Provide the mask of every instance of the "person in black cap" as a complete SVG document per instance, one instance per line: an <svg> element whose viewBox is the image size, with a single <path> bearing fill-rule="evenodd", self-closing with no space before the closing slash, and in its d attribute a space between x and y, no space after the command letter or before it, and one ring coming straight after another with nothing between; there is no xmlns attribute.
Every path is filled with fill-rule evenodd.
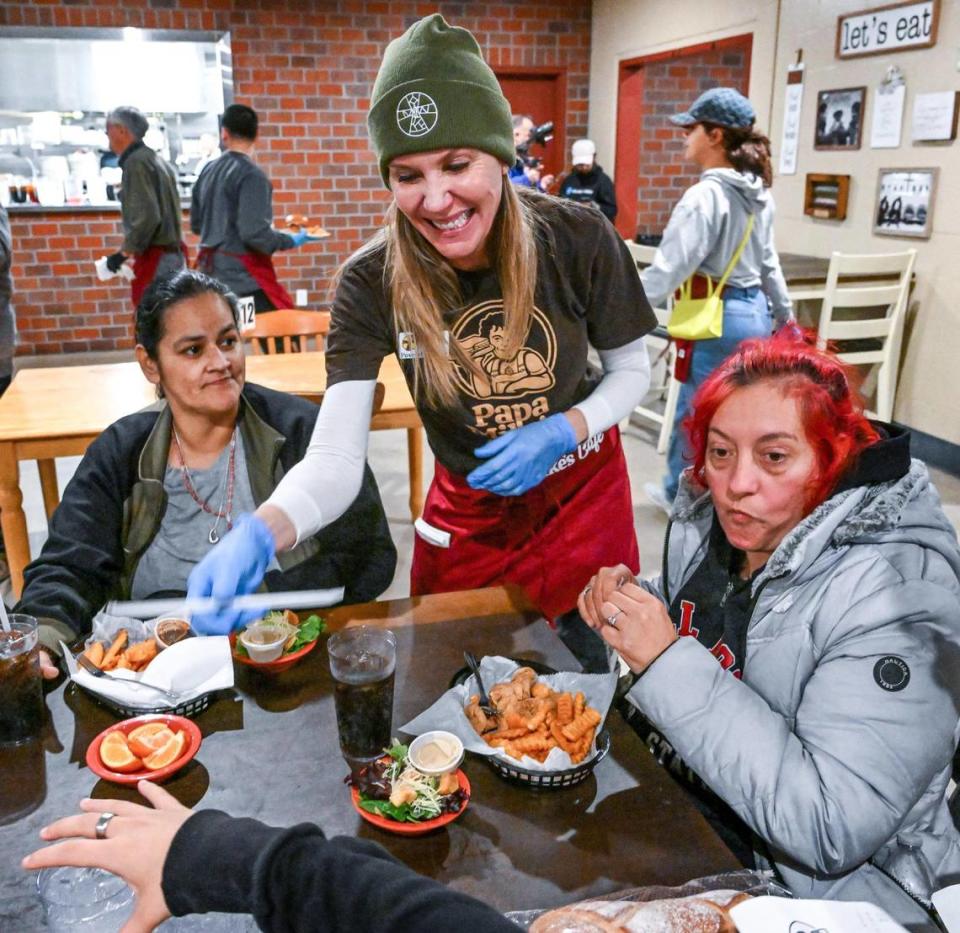
<svg viewBox="0 0 960 933"><path fill-rule="evenodd" d="M668 118L682 128L685 138L684 157L703 170L699 182L687 190L673 211L653 263L640 274L645 291L654 306L663 305L681 284L694 275L720 280L729 266L731 270L722 295L724 306L722 337L697 341L688 351L693 353L688 378L681 387L668 454L668 470L662 485L649 482L643 487L649 499L670 513L684 465L686 438L681 426L689 411L691 399L702 382L746 338L768 336L774 323L778 328L794 319L774 242L774 205L769 190L772 174L769 139L755 129L755 111L750 101L733 88L719 87L704 92L688 110ZM706 293L707 282L694 280L694 295L698 297Z"/></svg>
<svg viewBox="0 0 960 933"><path fill-rule="evenodd" d="M506 174L516 158L510 108L473 35L433 14L417 22L388 46L371 94L368 127L382 178L393 196L382 231L346 262L338 281L327 353L327 389L318 423L318 441L239 534L228 534L191 576L190 594L232 594L256 585L270 557L335 518L350 500L366 443L374 388L383 357L395 352L403 368L438 463L422 516L418 519L410 589L415 595L515 583L551 621L575 609L577 591L598 553L628 555L626 563L639 564L628 478L617 425L633 408L650 381L643 336L656 324L625 244L598 211L511 185ZM226 612L198 621L205 631L221 631L243 621L240 615ZM586 360L591 344L599 353L603 373L594 375Z"/></svg>
<svg viewBox="0 0 960 933"><path fill-rule="evenodd" d="M272 259L273 253L298 247L310 239L304 230L290 233L275 230L272 225L272 187L265 173L254 162L251 155L258 133L258 117L253 109L242 104L232 104L225 109L221 123L223 154L206 165L193 188L190 219L191 228L201 239L197 265L200 270L222 281L239 297L253 297L257 313L294 307L294 300L277 279Z"/></svg>

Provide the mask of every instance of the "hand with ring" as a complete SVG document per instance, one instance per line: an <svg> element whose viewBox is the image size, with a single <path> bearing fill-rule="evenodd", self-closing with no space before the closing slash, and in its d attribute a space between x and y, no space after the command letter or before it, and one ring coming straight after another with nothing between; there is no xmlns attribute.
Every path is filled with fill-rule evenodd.
<svg viewBox="0 0 960 933"><path fill-rule="evenodd" d="M23 859L22 866L29 870L66 865L80 867L98 867L119 875L136 893L136 906L133 914L122 929L122 933L148 933L171 915L161 888L163 866L173 838L192 812L163 789L147 781L140 781L137 789L152 804L153 808L118 800L86 799L80 801L81 813L57 821L41 830L40 837L46 841L65 840L34 852Z"/></svg>
<svg viewBox="0 0 960 933"><path fill-rule="evenodd" d="M580 594L577 607L583 619L613 648L619 653L634 673L641 673L679 637L664 603L636 583L631 571L624 564L611 568L601 568Z"/></svg>

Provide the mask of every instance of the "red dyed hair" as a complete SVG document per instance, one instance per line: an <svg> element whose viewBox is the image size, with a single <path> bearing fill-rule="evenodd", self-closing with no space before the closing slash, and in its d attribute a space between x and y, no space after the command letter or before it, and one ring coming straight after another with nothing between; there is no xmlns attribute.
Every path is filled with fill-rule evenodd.
<svg viewBox="0 0 960 933"><path fill-rule="evenodd" d="M801 338L794 332L745 341L702 384L693 399L691 413L683 422L693 451L693 475L704 486L708 427L720 405L738 389L767 382L778 384L785 394L796 398L807 441L815 450L818 470L811 479L806 507L808 513L830 496L840 479L862 450L880 438L863 414L863 405L858 393L851 387L848 368L832 353L815 347L815 335L806 332Z"/></svg>

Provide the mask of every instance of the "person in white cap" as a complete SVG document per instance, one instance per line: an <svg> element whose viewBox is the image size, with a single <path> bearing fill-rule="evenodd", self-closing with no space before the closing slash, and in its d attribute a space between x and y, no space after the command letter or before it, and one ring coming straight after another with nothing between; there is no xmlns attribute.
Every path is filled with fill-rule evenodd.
<svg viewBox="0 0 960 933"><path fill-rule="evenodd" d="M592 139L577 139L572 145L572 160L573 170L566 177L560 187L559 196L583 203L593 203L612 223L617 213L617 205L613 183L596 161L596 147Z"/></svg>

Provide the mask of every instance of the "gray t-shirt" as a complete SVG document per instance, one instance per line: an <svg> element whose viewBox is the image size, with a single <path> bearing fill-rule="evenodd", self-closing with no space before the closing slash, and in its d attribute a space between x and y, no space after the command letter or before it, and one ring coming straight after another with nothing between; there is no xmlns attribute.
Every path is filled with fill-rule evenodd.
<svg viewBox="0 0 960 933"><path fill-rule="evenodd" d="M200 498L213 510L214 515L204 511L193 499L185 486L180 468L167 466L164 476L164 487L167 497L167 504L159 530L138 563L131 588L131 598L135 600L149 598L157 593L186 591L188 577L193 568L214 546L208 538L214 525L220 538L227 533L227 519L222 517L217 525L216 512L226 510L226 493L230 448L229 443L213 465L205 470L189 470L193 485ZM230 515L233 519L256 508L249 482L242 436L237 430L234 471L235 483Z"/></svg>

